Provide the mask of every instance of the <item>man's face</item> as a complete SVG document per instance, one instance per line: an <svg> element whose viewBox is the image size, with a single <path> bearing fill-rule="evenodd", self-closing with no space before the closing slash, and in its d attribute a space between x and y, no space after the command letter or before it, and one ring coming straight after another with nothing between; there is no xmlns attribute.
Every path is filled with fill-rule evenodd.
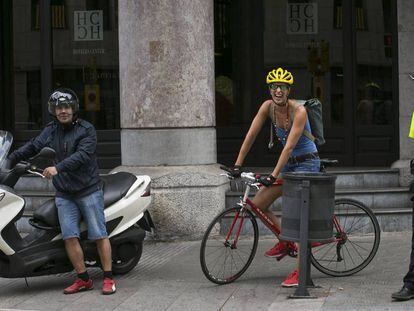
<svg viewBox="0 0 414 311"><path fill-rule="evenodd" d="M73 118L73 112L72 107L71 107L67 105L61 105L55 108L55 113L58 120L61 124L69 124L72 122Z"/></svg>
<svg viewBox="0 0 414 311"><path fill-rule="evenodd" d="M290 92L290 88L288 84L282 83L273 83L269 85L269 90L272 98L275 103L280 105L285 104L288 98L288 96Z"/></svg>

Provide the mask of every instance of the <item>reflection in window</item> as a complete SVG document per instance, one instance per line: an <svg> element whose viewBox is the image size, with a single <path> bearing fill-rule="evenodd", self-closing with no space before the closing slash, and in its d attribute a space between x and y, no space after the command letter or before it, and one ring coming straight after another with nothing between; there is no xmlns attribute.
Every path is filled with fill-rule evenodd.
<svg viewBox="0 0 414 311"><path fill-rule="evenodd" d="M40 97L41 99L40 89L41 91L40 82L40 71L38 70L25 72L27 74L19 74L17 80L18 81L22 81L26 80L20 91L15 94L16 100L17 98L15 109L15 130L35 130L43 128L42 119L42 107Z"/></svg>
<svg viewBox="0 0 414 311"><path fill-rule="evenodd" d="M51 21L53 29L62 29L66 28L65 0L51 0ZM34 30L40 30L40 7L39 0L32 0L31 4L32 28Z"/></svg>
<svg viewBox="0 0 414 311"><path fill-rule="evenodd" d="M331 72L331 88L332 86L331 93L331 120L332 124L339 125L344 125L344 108L343 104L344 100L343 91L343 67L332 67Z"/></svg>
<svg viewBox="0 0 414 311"><path fill-rule="evenodd" d="M366 9L364 9L364 4L363 0L356 0L355 5L355 16L356 14L355 22L356 30L360 30L363 31L367 30L367 18ZM334 0L333 15L334 16L333 27L335 29L342 29L343 25L343 0Z"/></svg>
<svg viewBox="0 0 414 311"><path fill-rule="evenodd" d="M86 0L86 10L90 11L91 10L99 10L103 11L103 17L104 15L103 24L104 30L107 30L116 29L114 21L110 19L111 14L110 13L110 5L109 0ZM116 20L116 24L117 26L117 22Z"/></svg>
<svg viewBox="0 0 414 311"><path fill-rule="evenodd" d="M392 99L391 68L383 67L358 65L358 75L360 83L358 90L357 121L358 124L365 125L386 125L391 123L392 113Z"/></svg>
<svg viewBox="0 0 414 311"><path fill-rule="evenodd" d="M355 7L356 5L356 29L359 30L367 30L366 15L366 10L364 10L363 1L361 0L356 0Z"/></svg>
<svg viewBox="0 0 414 311"><path fill-rule="evenodd" d="M231 8L231 0L214 0L214 18L215 40L215 96L216 118L216 126L228 126L231 124L233 116L233 101L232 58L232 49L231 26L232 21Z"/></svg>
<svg viewBox="0 0 414 311"><path fill-rule="evenodd" d="M334 3L334 13L333 11L334 19L334 29L341 29L342 27L342 15L343 17L342 10L342 0L335 0Z"/></svg>

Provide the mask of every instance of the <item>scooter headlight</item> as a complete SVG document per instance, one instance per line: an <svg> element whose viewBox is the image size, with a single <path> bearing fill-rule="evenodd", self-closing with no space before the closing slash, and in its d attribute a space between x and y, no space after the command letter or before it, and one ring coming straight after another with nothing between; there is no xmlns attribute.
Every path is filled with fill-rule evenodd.
<svg viewBox="0 0 414 311"><path fill-rule="evenodd" d="M3 192L1 193L0 194L0 201L3 201L1 200L5 197L5 193Z"/></svg>

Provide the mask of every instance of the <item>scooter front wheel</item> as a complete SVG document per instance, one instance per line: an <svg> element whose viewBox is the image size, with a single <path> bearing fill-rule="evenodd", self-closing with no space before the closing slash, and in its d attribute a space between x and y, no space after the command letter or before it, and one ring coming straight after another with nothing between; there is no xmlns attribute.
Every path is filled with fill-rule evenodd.
<svg viewBox="0 0 414 311"><path fill-rule="evenodd" d="M113 246L112 251L113 255L112 270L114 274L120 275L125 274L132 270L138 263L141 257L143 244L141 240L141 242L135 243L128 242Z"/></svg>

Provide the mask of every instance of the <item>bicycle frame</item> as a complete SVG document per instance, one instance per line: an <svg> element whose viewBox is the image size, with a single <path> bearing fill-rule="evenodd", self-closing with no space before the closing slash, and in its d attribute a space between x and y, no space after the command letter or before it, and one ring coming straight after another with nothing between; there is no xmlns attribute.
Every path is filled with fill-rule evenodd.
<svg viewBox="0 0 414 311"><path fill-rule="evenodd" d="M249 199L249 196L252 186L257 186L257 184L251 184L247 182L246 185L246 189L243 197L240 203L237 204L242 207L240 210L235 216L232 222L228 232L226 236L225 243L227 243L230 238L230 235L239 218L240 213L243 213L250 205L250 210L268 227L270 231L274 233L277 237L280 235L281 231L279 227L259 208ZM311 244L315 247L334 242L338 242L342 241L346 239L346 235L339 222L336 216L333 214L333 224L339 236L334 238L329 242L318 242ZM244 218L242 218L239 224L235 235L233 239L232 247L237 247L237 243L244 223Z"/></svg>
<svg viewBox="0 0 414 311"><path fill-rule="evenodd" d="M248 196L249 196L252 185L250 183L246 183L246 189L242 201L238 204L242 207L239 212L235 216L231 224L228 232L226 236L225 243L227 243L230 238L230 235L236 223L239 218L240 213L243 213L250 205L250 210L258 217L259 217L264 224L278 237L281 231L276 225L276 224L272 222L270 218L251 201ZM239 224L235 235L233 240L232 247L236 247L240 234L241 230L243 226L244 218L242 218Z"/></svg>

